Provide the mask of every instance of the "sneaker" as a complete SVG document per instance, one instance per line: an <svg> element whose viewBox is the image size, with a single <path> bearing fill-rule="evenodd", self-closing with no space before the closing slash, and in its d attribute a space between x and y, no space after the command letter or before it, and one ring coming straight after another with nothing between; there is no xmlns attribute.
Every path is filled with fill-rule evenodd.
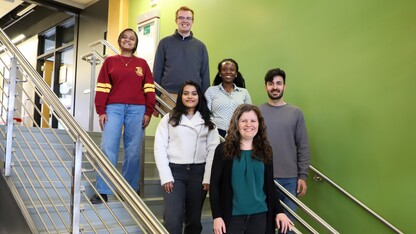
<svg viewBox="0 0 416 234"><path fill-rule="evenodd" d="M97 194L96 194L90 198L91 203L94 204L102 204L104 199L105 202L108 202L108 199L107 194L100 194L100 196ZM100 197L101 195L102 199Z"/></svg>

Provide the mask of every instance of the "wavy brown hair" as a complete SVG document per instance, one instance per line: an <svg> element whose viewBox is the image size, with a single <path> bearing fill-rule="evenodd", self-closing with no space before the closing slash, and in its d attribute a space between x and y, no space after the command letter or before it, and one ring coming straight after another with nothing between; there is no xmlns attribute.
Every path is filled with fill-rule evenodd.
<svg viewBox="0 0 416 234"><path fill-rule="evenodd" d="M224 148L224 158L231 159L235 157L239 158L241 153L240 144L241 136L239 132L238 125L239 120L242 114L246 112L254 111L257 116L259 123L258 131L253 140L252 157L265 162L272 162L272 149L267 136L266 127L265 122L258 107L254 105L250 104L242 104L236 108L231 119L227 135L225 139Z"/></svg>

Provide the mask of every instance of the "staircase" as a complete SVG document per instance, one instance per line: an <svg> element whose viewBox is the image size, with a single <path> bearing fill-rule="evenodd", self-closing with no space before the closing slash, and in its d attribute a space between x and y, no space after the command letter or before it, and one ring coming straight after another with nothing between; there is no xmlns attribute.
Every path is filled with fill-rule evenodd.
<svg viewBox="0 0 416 234"><path fill-rule="evenodd" d="M14 149L11 176L6 179L17 202L31 225L35 227L38 233L66 233L70 230L71 192L71 175L74 144L72 139L65 130L49 129L26 128L22 126L15 126L14 137ZM81 233L143 233L133 218L115 195L109 196L108 208L105 204L95 205L90 204L88 200L94 193L93 187L95 183L96 174L88 160L84 158L82 163L83 171L81 204L80 229ZM141 189L141 195L144 201L161 222L163 215L163 205L162 192L153 155L153 137L147 137L144 144L145 149L144 184ZM212 221L209 204L209 200L207 197L204 207L203 219L204 233L212 233ZM5 132L6 126L2 125L0 129L0 154L5 154ZM89 133L95 143L100 143L101 133ZM120 155L117 168L120 171L123 159L123 148L120 146Z"/></svg>
<svg viewBox="0 0 416 234"><path fill-rule="evenodd" d="M154 158L153 150L154 138L153 136L145 136L144 146L144 180L143 185L140 192L140 195L145 203L160 221L163 222L163 191L161 186L158 172ZM210 206L209 197L207 196L204 204L202 216L202 221L203 229L202 234L211 234L213 228L211 211ZM123 147L121 143L117 168L120 172L123 160ZM101 134L95 132L93 133L89 133L93 140L98 144L99 144L101 138Z"/></svg>
<svg viewBox="0 0 416 234"><path fill-rule="evenodd" d="M26 220L33 225L38 233L66 233L70 230L71 192L71 174L73 157L72 155L74 146L72 138L64 130L50 129L25 128L21 126L15 126L14 137L15 143L11 176L6 178L15 198L26 216ZM103 205L91 205L87 200L94 192L92 186L94 182L96 173L89 168L90 163L84 158L83 165L85 178L81 182L83 189L81 199L80 229L84 233L143 233L128 212L118 200L112 198L108 203L109 209ZM5 126L0 126L1 153L4 154L5 144ZM115 219L112 211L118 219Z"/></svg>

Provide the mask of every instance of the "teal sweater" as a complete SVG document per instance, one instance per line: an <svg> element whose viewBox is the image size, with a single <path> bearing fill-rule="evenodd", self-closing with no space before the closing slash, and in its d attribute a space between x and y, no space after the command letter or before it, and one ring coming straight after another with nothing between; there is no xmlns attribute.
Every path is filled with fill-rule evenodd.
<svg viewBox="0 0 416 234"><path fill-rule="evenodd" d="M264 184L264 163L258 160L252 158L252 150L242 150L240 158L234 158L233 163L231 184L232 182L232 188L234 192L232 214L233 216L240 215L248 215L255 214L267 211L266 198L265 194L263 190Z"/></svg>

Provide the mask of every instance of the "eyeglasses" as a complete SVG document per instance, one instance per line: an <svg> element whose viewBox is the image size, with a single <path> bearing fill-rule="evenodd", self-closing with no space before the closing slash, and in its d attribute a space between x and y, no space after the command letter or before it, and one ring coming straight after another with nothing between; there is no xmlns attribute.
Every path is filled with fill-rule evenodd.
<svg viewBox="0 0 416 234"><path fill-rule="evenodd" d="M193 19L193 17L188 17L180 16L176 18L179 20L185 20L185 19L189 21L192 21Z"/></svg>

